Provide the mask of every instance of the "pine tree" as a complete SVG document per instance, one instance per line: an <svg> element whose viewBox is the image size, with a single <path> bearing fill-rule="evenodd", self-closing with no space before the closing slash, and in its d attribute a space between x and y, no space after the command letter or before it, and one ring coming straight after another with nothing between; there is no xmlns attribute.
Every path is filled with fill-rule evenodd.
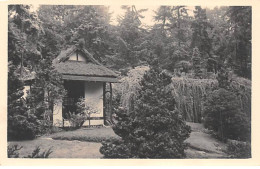
<svg viewBox="0 0 260 169"><path fill-rule="evenodd" d="M193 31L191 45L192 48L197 47L201 53L203 58L206 58L210 56L210 53L212 49L211 42L211 40L208 35L207 29L211 27L212 26L208 23L206 14L206 10L201 8L200 6L196 6L195 8L194 15L195 19L192 23L191 27Z"/></svg>
<svg viewBox="0 0 260 169"><path fill-rule="evenodd" d="M231 36L230 40L229 41L229 48L232 59L230 64L238 75L243 77L250 78L251 78L251 63L252 43L251 45L252 35L251 29L252 21L252 7L248 6L232 6L234 7L229 7L227 13L226 13L229 18L229 28Z"/></svg>
<svg viewBox="0 0 260 169"><path fill-rule="evenodd" d="M128 112L122 109L116 113L118 122L113 128L116 134L120 136L123 139L104 143L100 150L101 153L105 155L106 158L181 158L185 157L184 150L186 146L183 141L189 137L190 129L183 120L181 115L175 108L175 101L171 93L167 88L171 81L171 78L163 72L157 67L152 67L144 76L141 82L141 89L138 94L136 101L134 103L133 109Z"/></svg>
<svg viewBox="0 0 260 169"><path fill-rule="evenodd" d="M8 115L12 116L18 113L19 113L23 114L26 110L26 108L21 98L22 97L24 93L23 94L23 89L24 89L22 81L20 81L15 73L15 66L11 64L9 64L8 79Z"/></svg>
<svg viewBox="0 0 260 169"><path fill-rule="evenodd" d="M199 50L196 46L193 50L192 59L194 73L194 77L196 78L200 78L201 80L202 76L201 63L201 55Z"/></svg>
<svg viewBox="0 0 260 169"><path fill-rule="evenodd" d="M131 67L133 68L139 64L143 54L142 50L144 47L142 45L144 42L143 36L145 31L141 28L141 24L142 24L140 19L144 17L145 16L141 16L142 12L146 11L148 9L143 9L137 10L135 6L133 5L131 6L122 6L122 10L123 8L125 10L125 14L123 16L119 16L118 19L118 26L117 30L118 34L117 38L118 40L118 44L116 49L118 53L116 57L123 60L122 64L124 68L127 67Z"/></svg>
<svg viewBox="0 0 260 169"><path fill-rule="evenodd" d="M19 65L24 66L30 65L30 67L34 67L38 62L41 57L41 54L39 48L39 36L42 32L41 26L36 14L30 10L30 5L9 5L8 8L8 61L15 65Z"/></svg>
<svg viewBox="0 0 260 169"><path fill-rule="evenodd" d="M32 139L36 136L37 130L37 123L36 118L28 109L22 97L24 93L23 92L23 82L18 79L18 77L15 72L15 66L11 63L7 66L9 67L8 74L8 136L8 140L17 140Z"/></svg>
<svg viewBox="0 0 260 169"><path fill-rule="evenodd" d="M189 37L191 33L190 26L190 21L191 17L188 16L187 10L185 6L160 6L155 13L154 20L158 22L154 26L150 32L151 39L152 39L150 43L154 46L151 50L159 52L155 52L160 60L160 65L165 69L172 71L181 70L180 66L183 62L187 62L190 58L190 46Z"/></svg>

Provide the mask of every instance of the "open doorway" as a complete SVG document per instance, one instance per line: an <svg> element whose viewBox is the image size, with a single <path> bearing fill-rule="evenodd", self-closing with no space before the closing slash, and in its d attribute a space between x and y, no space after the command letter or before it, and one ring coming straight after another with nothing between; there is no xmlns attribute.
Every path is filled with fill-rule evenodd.
<svg viewBox="0 0 260 169"><path fill-rule="evenodd" d="M64 80L64 88L66 89L67 93L66 97L63 100L62 115L64 119L68 119L69 117L69 113L73 113L76 112L76 104L79 100L80 98L84 98L84 81L70 81L66 80L65 82Z"/></svg>

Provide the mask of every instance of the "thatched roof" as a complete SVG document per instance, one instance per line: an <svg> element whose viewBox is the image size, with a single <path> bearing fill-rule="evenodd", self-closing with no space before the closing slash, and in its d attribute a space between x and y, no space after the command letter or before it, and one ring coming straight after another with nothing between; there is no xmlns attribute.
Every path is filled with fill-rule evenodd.
<svg viewBox="0 0 260 169"><path fill-rule="evenodd" d="M60 63L55 65L55 67L58 71L60 73L66 75L76 75L87 76L106 77L117 77L115 73L109 69L101 65L99 65L92 63L87 63L69 60L65 62L60 62Z"/></svg>
<svg viewBox="0 0 260 169"><path fill-rule="evenodd" d="M99 77L97 81L117 82L117 75L111 70L107 68L101 64L96 60L94 58L87 50L83 49L78 49L78 48L74 46L72 47L71 47L66 50L61 51L60 55L52 61L55 68L58 72L62 74L64 79L68 79L68 76L70 80L75 80L74 76L78 78L75 79L83 80L92 79L95 77ZM81 52L85 58L86 58L87 62L68 60L71 55L75 52L77 51L77 50ZM86 78L87 77L92 77L93 78Z"/></svg>

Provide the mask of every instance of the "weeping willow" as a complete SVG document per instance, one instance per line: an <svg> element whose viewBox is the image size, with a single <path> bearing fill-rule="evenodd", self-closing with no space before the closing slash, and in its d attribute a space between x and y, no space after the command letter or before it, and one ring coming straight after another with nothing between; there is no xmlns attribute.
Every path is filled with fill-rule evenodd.
<svg viewBox="0 0 260 169"><path fill-rule="evenodd" d="M218 88L218 81L215 79L197 79L178 77L174 77L172 79L171 90L172 88L173 97L175 97L176 105L177 108L182 114L187 121L194 122L198 122L200 123L203 119L203 102L206 100L209 93ZM236 93L238 98L240 102L240 107L243 112L248 114L249 118L251 115L251 81L246 79L237 77L233 77L230 84L230 90Z"/></svg>
<svg viewBox="0 0 260 169"><path fill-rule="evenodd" d="M173 97L175 97L176 105L177 108L182 114L186 120L186 121L195 122L201 122L202 117L203 105L203 101L207 95L207 93L213 90L217 85L217 80L209 79L200 79L182 78L174 77L173 79L172 77L172 82L171 86Z"/></svg>
<svg viewBox="0 0 260 169"><path fill-rule="evenodd" d="M139 66L129 71L126 77L123 77L120 81L122 82L117 84L116 84L113 86L115 95L119 95L121 96L120 103L121 106L127 108L127 110L130 110L133 105L134 101L135 100L137 91L141 88L140 84L139 84L142 79L142 78L145 73L145 72L149 70L149 67L147 66Z"/></svg>
<svg viewBox="0 0 260 169"><path fill-rule="evenodd" d="M176 108L182 113L184 118L188 121L193 122L202 122L203 118L203 103L207 98L210 92L218 88L218 82L215 78L211 79L194 79L186 77L173 77L171 85L169 87L176 102ZM115 93L121 95L120 104L121 106L125 107L129 110L133 106L137 93L141 86L139 84L144 74L150 68L146 66L141 66L129 71L127 77L122 78L120 83L113 86ZM240 101L241 110L246 113L247 113L250 118L251 114L251 81L246 79L233 76L230 85L231 90L237 94L237 97Z"/></svg>

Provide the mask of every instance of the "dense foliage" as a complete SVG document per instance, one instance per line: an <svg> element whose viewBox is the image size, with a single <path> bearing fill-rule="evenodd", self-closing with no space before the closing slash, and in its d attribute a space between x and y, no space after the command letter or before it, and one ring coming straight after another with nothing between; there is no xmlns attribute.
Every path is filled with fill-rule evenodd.
<svg viewBox="0 0 260 169"><path fill-rule="evenodd" d="M31 89L27 97L26 98L28 108L30 108L35 114L39 120L46 120L46 122L50 122L52 118L53 108L55 104L59 102L66 93L66 92L63 87L63 81L60 74L55 70L50 61L50 60L46 59L42 59L37 66L36 73L36 75L32 84L31 85Z"/></svg>
<svg viewBox="0 0 260 169"><path fill-rule="evenodd" d="M116 134L120 136L123 139L104 143L100 150L101 153L107 158L181 158L185 157L184 149L186 148L185 139L189 137L190 129L185 123L180 113L175 108L175 103L174 99L171 95L171 91L166 88L171 83L171 78L157 68L153 67L145 74L140 84L141 88L138 92L137 98L134 102L132 109L128 111L120 107L116 113L117 117L117 122L113 129Z"/></svg>
<svg viewBox="0 0 260 169"><path fill-rule="evenodd" d="M206 127L213 130L217 132L219 137L222 139L227 138L231 139L246 140L250 139L250 123L249 118L245 113L241 111L239 103L235 94L229 91L222 88L219 89L214 91L208 96L206 102L205 101L204 117L205 115L204 123Z"/></svg>
<svg viewBox="0 0 260 169"><path fill-rule="evenodd" d="M8 131L8 140L13 140L20 139L18 140L29 139L33 139L38 133L38 127L37 127L39 124L35 115L27 108L24 100L22 97L24 93L23 92L23 84L18 78L14 71L15 70L13 65L9 65L8 78Z"/></svg>
<svg viewBox="0 0 260 169"><path fill-rule="evenodd" d="M251 128L250 124L251 116L250 118L251 113L249 113L243 110L241 104L239 100L239 93L235 90L232 89L231 83L232 79L231 79L227 70L223 66L217 76L218 84L218 88L209 94L205 102L205 108L203 113L205 118L204 121L205 126L214 131L217 132L217 136L223 140L228 138L229 139L233 139L245 141L251 141Z"/></svg>
<svg viewBox="0 0 260 169"><path fill-rule="evenodd" d="M243 158L250 158L252 157L251 152L251 146L250 142L244 142L232 140L233 141L229 141L228 144L227 150L227 154L229 154L229 158L236 158L234 159Z"/></svg>
<svg viewBox="0 0 260 169"><path fill-rule="evenodd" d="M210 57L211 53L211 39L209 38L207 29L211 27L207 19L206 10L207 9L203 9L199 6L196 6L194 12L194 18L195 18L192 23L191 27L193 31L192 35L191 46L192 48L197 47L200 52L202 53L202 57L203 59L207 59Z"/></svg>

